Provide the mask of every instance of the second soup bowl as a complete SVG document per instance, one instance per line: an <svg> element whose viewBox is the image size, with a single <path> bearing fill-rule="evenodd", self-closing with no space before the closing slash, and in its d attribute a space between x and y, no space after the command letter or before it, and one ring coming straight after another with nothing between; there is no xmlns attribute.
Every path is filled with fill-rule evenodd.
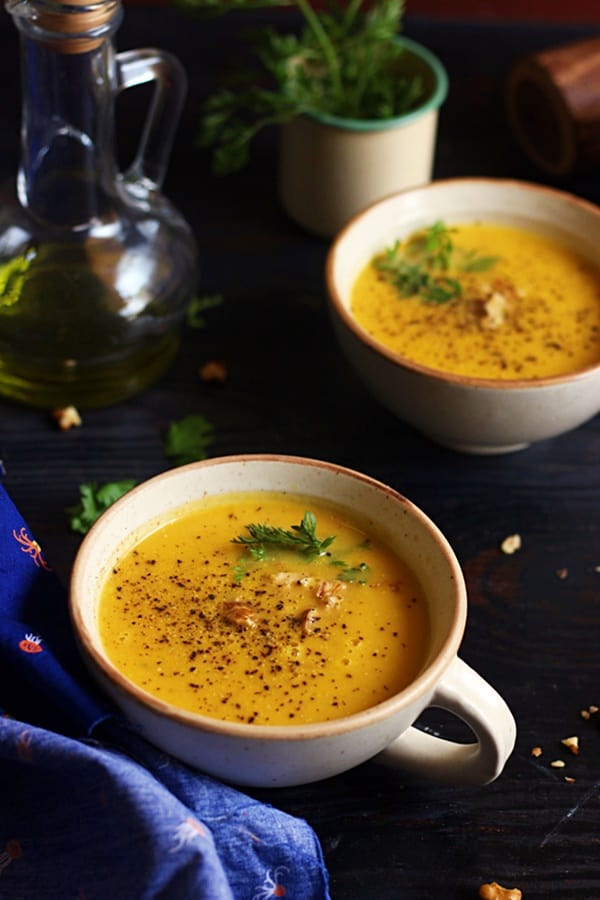
<svg viewBox="0 0 600 900"><path fill-rule="evenodd" d="M437 442L463 452L491 454L523 449L532 443L568 432L600 412L600 361L571 372L545 377L509 380L471 376L433 368L390 349L358 323L352 308L353 289L358 275L373 258L398 241L439 221L451 228L462 223L485 223L517 228L550 237L597 267L600 238L600 208L568 193L537 185L503 179L457 177L390 195L359 213L336 237L329 251L326 268L329 307L336 336L346 357L377 400L390 411Z"/></svg>
<svg viewBox="0 0 600 900"><path fill-rule="evenodd" d="M277 455L251 455L217 458L170 470L136 487L106 511L84 539L76 557L70 587L70 607L74 628L84 659L99 684L149 741L199 770L233 783L264 787L310 783L347 770L373 757L403 771L412 771L436 781L484 785L499 776L515 744L515 723L509 708L494 688L458 656L467 618L467 597L461 567L443 534L421 510L390 487L365 475L329 462ZM204 498L249 491L290 493L326 502L345 511L391 548L412 570L426 599L431 632L425 659L416 677L404 690L364 711L329 721L303 725L257 725L222 720L179 708L140 688L112 663L103 645L99 625L99 601L106 576L141 537ZM467 744L446 741L414 727L415 719L429 706L445 708L466 722L475 739ZM199 663L196 680L203 677Z"/></svg>

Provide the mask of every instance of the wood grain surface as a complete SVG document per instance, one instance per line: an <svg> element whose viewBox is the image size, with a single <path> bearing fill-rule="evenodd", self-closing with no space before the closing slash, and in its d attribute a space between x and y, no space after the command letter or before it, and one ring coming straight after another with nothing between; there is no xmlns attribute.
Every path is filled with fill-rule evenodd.
<svg viewBox="0 0 600 900"><path fill-rule="evenodd" d="M206 328L185 331L181 352L168 374L152 389L117 407L83 413L83 427L62 434L46 413L0 402L0 452L6 471L5 484L55 568L66 581L80 539L69 531L64 509L76 502L81 482L150 477L169 466L162 449L168 423L189 413L201 413L216 426L211 455L259 451L282 452L334 460L390 483L424 509L448 536L465 571L471 608L461 655L499 689L514 711L519 730L516 749L503 775L486 789L440 787L392 774L372 762L323 783L255 795L309 821L321 838L335 900L475 900L480 883L491 881L522 888L524 900L598 900L600 896L600 718L583 721L579 710L600 702L599 664L600 589L600 417L568 435L504 457L467 457L436 446L377 406L355 378L335 343L324 301L323 265L329 244L294 227L278 208L275 180L276 138L270 133L258 142L248 170L222 181L211 176L207 156L193 145L199 107L247 24L238 17L201 24L172 9L129 7L116 41L121 49L156 44L177 54L189 72L190 92L165 189L193 226L200 250L199 294L223 294L223 305L206 313ZM504 176L555 184L596 202L600 199L600 172L552 181L535 169L515 143L504 113L504 81L509 67L522 54L585 37L589 30L568 25L508 26L411 19L405 33L428 44L444 61L450 76L450 95L441 115L435 177L470 175ZM0 175L11 178L17 165L19 136L18 47L12 23L4 12L0 16ZM119 101L119 153L125 160L135 146L145 98L137 89ZM197 368L208 359L225 359L230 374L224 386L202 384ZM463 728L443 714L429 711L425 722L442 734L462 739ZM502 539L516 531L522 535L522 550L510 557L499 550ZM578 734L582 751L573 757L560 740ZM567 764L562 770L549 765L559 757ZM543 747L540 758L530 755L533 746Z"/></svg>

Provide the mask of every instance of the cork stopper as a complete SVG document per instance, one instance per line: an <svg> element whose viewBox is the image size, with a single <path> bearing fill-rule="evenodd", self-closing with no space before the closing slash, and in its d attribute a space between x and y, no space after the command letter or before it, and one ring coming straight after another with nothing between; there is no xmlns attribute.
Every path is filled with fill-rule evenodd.
<svg viewBox="0 0 600 900"><path fill-rule="evenodd" d="M536 165L552 175L563 176L578 170L599 166L600 162L600 36L545 50L518 60L509 73L506 86L507 113L510 125L517 140L525 152Z"/></svg>
<svg viewBox="0 0 600 900"><path fill-rule="evenodd" d="M55 0L30 0L26 5L30 8L28 17L43 38L46 44L63 53L76 54L88 52L100 46L111 31L113 20L121 8L120 0L100 0L100 2L89 2L89 0L68 0L68 2L55 2Z"/></svg>

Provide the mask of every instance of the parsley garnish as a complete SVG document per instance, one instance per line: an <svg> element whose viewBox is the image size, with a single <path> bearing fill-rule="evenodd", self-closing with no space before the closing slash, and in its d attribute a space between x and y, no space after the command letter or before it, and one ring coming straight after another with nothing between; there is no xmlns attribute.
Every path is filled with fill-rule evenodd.
<svg viewBox="0 0 600 900"><path fill-rule="evenodd" d="M357 582L363 584L366 582L366 576L369 571L369 566L363 562L356 567L350 567L347 563L337 560L332 564L340 567L341 571L338 573L337 578L342 581L349 582Z"/></svg>
<svg viewBox="0 0 600 900"><path fill-rule="evenodd" d="M81 484L79 488L80 496L79 503L65 510L69 518L69 525L73 531L86 534L94 523L105 510L138 483L132 479L126 479L121 481L109 482L100 486L95 482ZM213 438L213 427L202 415L190 415L177 422L171 423L165 441L164 451L166 456L174 459L176 465L206 458L206 450Z"/></svg>
<svg viewBox="0 0 600 900"><path fill-rule="evenodd" d="M404 5L403 0L376 0L369 4L362 0L330 0L317 12L307 0L238 0L179 0L180 5L189 10L201 13L219 13L234 9L294 6L303 19L300 34L283 34L272 28L258 29L250 45L253 52L253 63L238 66L231 86L221 89L206 100L201 121L200 144L214 148L213 165L215 172L222 174L241 168L247 161L249 144L265 126L286 122L303 113L322 113L357 119L385 119L413 109L423 98L425 91L422 77L402 71L402 47L395 39L400 31Z"/></svg>
<svg viewBox="0 0 600 900"><path fill-rule="evenodd" d="M234 582L237 584L241 583L243 579L247 573L247 567L240 563L235 565L233 570L234 574Z"/></svg>
<svg viewBox="0 0 600 900"><path fill-rule="evenodd" d="M299 525L294 525L289 529L263 524L254 523L246 526L249 535L242 535L233 539L232 543L240 544L246 547L254 560L260 561L266 558L269 549L281 549L295 551L309 558L329 555L328 549L336 538L334 534L320 540L316 534L316 516L310 511L306 511ZM336 559L331 561L331 566L341 569L337 576L340 581L365 583L369 568L364 562L355 567L351 567L344 560ZM239 563L234 570L235 579L239 584L247 570Z"/></svg>
<svg viewBox="0 0 600 900"><path fill-rule="evenodd" d="M335 534L320 540L316 535L316 517L312 512L306 511L299 525L293 525L290 530L266 524L251 524L246 526L249 535L242 535L233 539L232 543L241 544L247 547L252 556L256 559L264 559L267 551L267 547L296 551L307 556L322 556L335 539Z"/></svg>
<svg viewBox="0 0 600 900"><path fill-rule="evenodd" d="M402 297L419 296L426 303L443 304L462 296L462 286L459 279L448 274L450 270L455 274L462 272L483 272L493 267L500 258L492 256L478 256L475 251L461 251L455 248L452 238L453 229L448 228L442 221L437 221L430 227L416 233L403 243L397 241L390 247L386 248L381 256L373 261L375 268L387 275Z"/></svg>
<svg viewBox="0 0 600 900"><path fill-rule="evenodd" d="M79 488L80 496L80 503L66 509L65 511L69 517L69 523L72 530L85 535L94 523L107 508L136 485L136 480L127 479L121 481L105 483L99 487L95 482L81 484Z"/></svg>
<svg viewBox="0 0 600 900"><path fill-rule="evenodd" d="M173 460L175 465L180 465L207 458L207 448L212 444L214 433L214 427L205 417L199 414L191 414L177 421L171 423L167 432L164 445L164 455Z"/></svg>
<svg viewBox="0 0 600 900"><path fill-rule="evenodd" d="M202 297L196 296L192 297L188 305L186 312L186 321L189 327L194 328L202 328L207 324L202 314L206 310L220 306L223 302L223 296L219 294L214 295L207 295Z"/></svg>

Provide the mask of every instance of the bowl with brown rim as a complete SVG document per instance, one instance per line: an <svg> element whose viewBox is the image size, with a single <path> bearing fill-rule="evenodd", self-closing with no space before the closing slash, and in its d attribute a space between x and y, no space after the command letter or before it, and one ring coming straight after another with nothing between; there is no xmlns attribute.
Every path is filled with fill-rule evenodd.
<svg viewBox="0 0 600 900"><path fill-rule="evenodd" d="M597 264L600 241L600 208L566 192L524 182L486 178L459 178L440 181L386 197L359 213L338 234L331 245L326 262L326 284L333 327L343 353L377 401L406 422L439 443L464 452L490 454L513 451L572 430L600 412L600 333L591 334L598 348L598 359L591 364L565 373L541 377L505 379L475 377L434 368L391 350L358 323L352 309L352 291L360 271L389 245L441 220L450 227L462 223L482 222L534 231L572 249L589 264Z"/></svg>

